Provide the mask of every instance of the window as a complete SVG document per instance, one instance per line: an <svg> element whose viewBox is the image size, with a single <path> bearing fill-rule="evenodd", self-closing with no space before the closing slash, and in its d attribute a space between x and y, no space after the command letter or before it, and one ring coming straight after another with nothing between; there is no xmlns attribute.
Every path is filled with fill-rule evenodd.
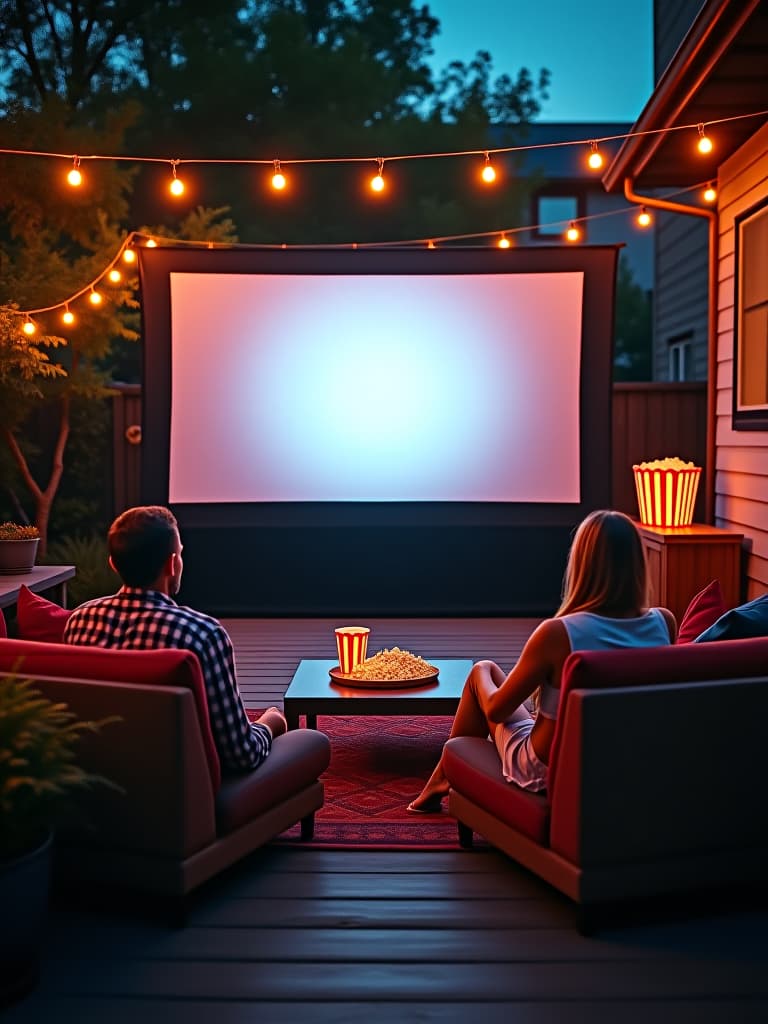
<svg viewBox="0 0 768 1024"><path fill-rule="evenodd" d="M671 339L669 343L668 374L669 381L685 381L690 379L692 371L691 357L692 353L692 334L689 332Z"/></svg>
<svg viewBox="0 0 768 1024"><path fill-rule="evenodd" d="M736 304L734 350L733 413L733 429L738 430L768 430L768 275L765 270L768 257L768 199L736 219Z"/></svg>
<svg viewBox="0 0 768 1024"><path fill-rule="evenodd" d="M574 188L546 188L535 195L533 201L533 210L534 236L551 241L560 240L571 222L585 215L585 205L582 197ZM580 224L581 232L586 233L586 224Z"/></svg>

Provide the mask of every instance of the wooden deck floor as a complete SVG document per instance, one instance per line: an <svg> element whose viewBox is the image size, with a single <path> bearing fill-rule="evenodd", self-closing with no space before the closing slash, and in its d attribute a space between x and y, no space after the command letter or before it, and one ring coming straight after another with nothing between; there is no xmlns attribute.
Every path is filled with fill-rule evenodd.
<svg viewBox="0 0 768 1024"><path fill-rule="evenodd" d="M694 1024L764 1024L768 1016L768 912L737 903L701 903L694 914L652 912L611 927L588 939L577 934L570 902L495 851L392 852L265 848L199 890L192 900L188 927L172 929L150 907L114 894L99 895L92 905L58 903L53 910L39 988L2 1017L10 1024L40 1024L44 1021L126 1024L182 1021L186 1024L405 1022L513 1021L517 1024ZM228 621L235 642L242 683L252 707L279 702L297 662L303 656L333 657L332 623L328 620ZM398 643L426 656L490 657L509 665L536 620L366 620L374 629L373 649Z"/></svg>

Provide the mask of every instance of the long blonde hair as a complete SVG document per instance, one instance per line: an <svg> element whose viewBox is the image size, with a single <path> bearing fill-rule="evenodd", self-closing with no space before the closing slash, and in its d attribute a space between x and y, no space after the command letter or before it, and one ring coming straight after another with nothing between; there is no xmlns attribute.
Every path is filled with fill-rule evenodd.
<svg viewBox="0 0 768 1024"><path fill-rule="evenodd" d="M597 510L589 514L577 528L570 550L564 577L562 599L556 617L575 611L589 611L616 616L638 614L647 607L648 599L647 569L641 538L633 521L626 514L613 510Z"/></svg>

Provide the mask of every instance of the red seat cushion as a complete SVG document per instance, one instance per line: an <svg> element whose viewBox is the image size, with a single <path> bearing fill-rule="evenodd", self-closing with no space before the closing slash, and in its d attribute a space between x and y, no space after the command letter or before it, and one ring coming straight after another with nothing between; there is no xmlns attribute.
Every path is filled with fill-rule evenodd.
<svg viewBox="0 0 768 1024"><path fill-rule="evenodd" d="M702 633L713 625L727 610L719 580L714 580L691 599L679 626L676 644L692 642Z"/></svg>
<svg viewBox="0 0 768 1024"><path fill-rule="evenodd" d="M693 643L647 648L627 648L619 650L577 651L568 656L563 670L559 710L549 761L548 792L554 792L558 753L565 718L564 711L570 691L576 689L599 689L721 679L744 678L764 675L768 664L768 637L754 639L732 640L698 644Z"/></svg>
<svg viewBox="0 0 768 1024"><path fill-rule="evenodd" d="M498 753L494 745L486 739L462 736L448 740L443 749L443 768L452 787L500 821L514 828L541 845L548 845L550 808L545 794L527 792L504 778Z"/></svg>
<svg viewBox="0 0 768 1024"><path fill-rule="evenodd" d="M5 639L0 642L0 671L68 678L98 680L166 686L188 687L193 691L198 712L202 737L214 791L218 791L221 781L221 768L210 725L205 687L199 662L195 654L189 651L174 649L160 649L148 651L120 650L19 640Z"/></svg>
<svg viewBox="0 0 768 1024"><path fill-rule="evenodd" d="M42 641L62 644L64 631L71 612L57 604L31 591L26 585L22 584L20 588L17 603L17 620L18 638L22 640Z"/></svg>

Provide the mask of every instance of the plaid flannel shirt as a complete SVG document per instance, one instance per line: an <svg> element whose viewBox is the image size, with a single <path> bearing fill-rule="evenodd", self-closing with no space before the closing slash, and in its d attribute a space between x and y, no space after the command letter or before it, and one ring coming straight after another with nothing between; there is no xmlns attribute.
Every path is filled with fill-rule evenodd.
<svg viewBox="0 0 768 1024"><path fill-rule="evenodd" d="M236 681L233 646L226 630L216 619L187 607L181 606L161 592L125 586L114 595L89 601L75 609L68 620L64 635L65 643L123 649L147 649L170 648L191 650L198 657L206 689L211 728L223 771L240 772L257 767L268 756L272 741L271 733L265 726L249 722Z"/></svg>

